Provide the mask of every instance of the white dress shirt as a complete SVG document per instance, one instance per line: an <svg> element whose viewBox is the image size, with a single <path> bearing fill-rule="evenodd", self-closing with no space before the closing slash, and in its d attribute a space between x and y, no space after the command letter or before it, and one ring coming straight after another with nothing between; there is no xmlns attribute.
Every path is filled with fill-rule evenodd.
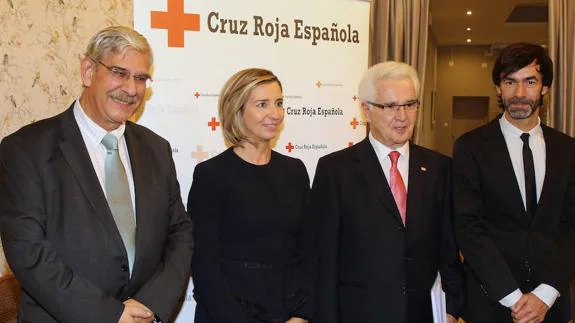
<svg viewBox="0 0 575 323"><path fill-rule="evenodd" d="M409 142L407 142L402 146L396 149L392 149L378 141L373 136L370 131L368 138L370 142L376 153L379 162L385 175L388 185L390 184L390 176L391 160L389 156L389 153L394 150L400 153L398 160L398 169L400 173L403 180L405 187L407 193L408 189L409 160Z"/></svg>
<svg viewBox="0 0 575 323"><path fill-rule="evenodd" d="M101 142L103 138L108 132L93 121L85 112L77 99L73 109L75 119L79 128L93 166L103 191L106 195L105 182L105 161L107 150ZM116 129L109 132L118 138L118 144L119 154L127 175L134 216L136 216L135 201L135 191L132 171L124 133L125 129L125 123Z"/></svg>
<svg viewBox="0 0 575 323"><path fill-rule="evenodd" d="M525 175L522 150L523 148L523 142L520 137L524 132L510 123L503 114L499 120L500 125L510 157L525 209L526 209ZM545 176L545 166L546 158L545 143L539 119L537 125L529 131L529 145L533 155L536 184L537 201L539 201ZM541 284L531 292L535 295L550 307L553 305L557 297L559 297L559 292L551 286L546 284ZM499 301L503 305L507 307L513 306L522 296L522 292L517 289Z"/></svg>

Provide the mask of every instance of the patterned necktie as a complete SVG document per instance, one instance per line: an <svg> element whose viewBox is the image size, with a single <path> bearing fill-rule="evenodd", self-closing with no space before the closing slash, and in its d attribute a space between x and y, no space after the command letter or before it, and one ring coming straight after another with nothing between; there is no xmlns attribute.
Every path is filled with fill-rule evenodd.
<svg viewBox="0 0 575 323"><path fill-rule="evenodd" d="M526 209L528 215L532 218L536 210L537 206L536 183L534 166L534 162L532 152L529 146L529 133L524 133L520 136L523 143L523 147L522 151L523 159L525 182L525 187Z"/></svg>
<svg viewBox="0 0 575 323"><path fill-rule="evenodd" d="M390 178L390 186L393 196L401 217L404 226L406 222L406 214L407 194L405 186L401 175L398 169L398 159L401 154L397 151L390 151L389 156L391 161Z"/></svg>
<svg viewBox="0 0 575 323"><path fill-rule="evenodd" d="M117 138L111 134L107 134L101 141L104 146L107 150L105 161L105 182L106 196L117 227L119 231L127 253L129 264L130 274L133 268L135 252L135 239L136 227L131 198L127 176L119 154Z"/></svg>

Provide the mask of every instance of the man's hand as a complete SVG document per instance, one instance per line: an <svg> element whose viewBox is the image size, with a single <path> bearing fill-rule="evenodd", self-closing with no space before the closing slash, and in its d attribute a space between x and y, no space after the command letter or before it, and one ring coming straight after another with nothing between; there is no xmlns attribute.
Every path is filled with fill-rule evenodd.
<svg viewBox="0 0 575 323"><path fill-rule="evenodd" d="M125 307L123 312L118 323L148 323L153 321L154 317L153 312L144 305L137 301L133 299L128 299L127 301L123 302Z"/></svg>
<svg viewBox="0 0 575 323"><path fill-rule="evenodd" d="M301 318L296 317L292 317L287 321L285 322L288 323L306 323L309 322Z"/></svg>
<svg viewBox="0 0 575 323"><path fill-rule="evenodd" d="M515 323L542 322L543 322L546 314L549 308L546 304L535 295L531 293L527 293L522 296L516 303L516 304L511 307L512 311L512 318Z"/></svg>
<svg viewBox="0 0 575 323"><path fill-rule="evenodd" d="M457 319L453 316L447 313L446 315L447 321L447 323L457 323L458 321L458 319Z"/></svg>

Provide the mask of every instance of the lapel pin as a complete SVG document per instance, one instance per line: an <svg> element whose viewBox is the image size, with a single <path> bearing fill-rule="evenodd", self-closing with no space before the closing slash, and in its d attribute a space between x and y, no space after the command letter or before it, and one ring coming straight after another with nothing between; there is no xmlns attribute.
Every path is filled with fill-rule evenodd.
<svg viewBox="0 0 575 323"><path fill-rule="evenodd" d="M420 168L421 171L426 172L427 171L426 167L422 166Z"/></svg>

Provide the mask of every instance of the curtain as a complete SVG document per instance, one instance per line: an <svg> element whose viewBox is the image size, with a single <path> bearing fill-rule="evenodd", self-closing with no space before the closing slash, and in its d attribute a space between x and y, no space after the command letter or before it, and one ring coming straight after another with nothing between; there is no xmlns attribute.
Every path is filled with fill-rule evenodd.
<svg viewBox="0 0 575 323"><path fill-rule="evenodd" d="M549 53L554 63L554 80L550 95L550 102L548 114L547 123L558 130L571 136L575 136L575 25L573 22L575 19L575 2L571 0L549 0Z"/></svg>
<svg viewBox="0 0 575 323"><path fill-rule="evenodd" d="M429 9L429 0L372 0L370 26L370 55L369 60L370 66L388 60L401 61L411 65L418 71L421 84L419 101L423 100L425 73L428 39ZM415 127L413 142L419 143L423 122L423 115L420 109Z"/></svg>
<svg viewBox="0 0 575 323"><path fill-rule="evenodd" d="M552 127L571 136L575 136L575 24L572 23L575 19L575 3L571 0L549 0L549 53L554 63L554 79L550 95L547 123ZM572 279L570 288L571 298L571 318L573 318L575 313L575 279Z"/></svg>

